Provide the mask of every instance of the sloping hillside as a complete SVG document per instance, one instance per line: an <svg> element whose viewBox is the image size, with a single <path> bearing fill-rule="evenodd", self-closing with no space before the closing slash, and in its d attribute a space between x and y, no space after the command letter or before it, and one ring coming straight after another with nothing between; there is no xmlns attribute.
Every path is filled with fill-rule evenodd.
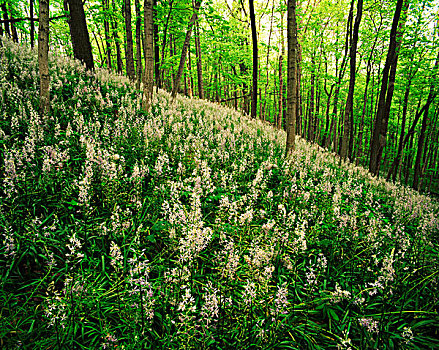
<svg viewBox="0 0 439 350"><path fill-rule="evenodd" d="M79 63L55 54L50 61L51 89L51 114L44 120L37 113L39 87L36 52L2 39L0 54L0 158L1 184L0 231L2 243L0 250L0 343L4 347L47 348L125 348L293 349L368 348L438 348L439 203L412 190L372 178L365 170L343 162L320 148L297 140L297 151L289 161L283 158L285 133L209 102L179 97L173 102L167 92L157 91L150 114L140 110L141 96L125 78L100 70L89 74Z"/></svg>

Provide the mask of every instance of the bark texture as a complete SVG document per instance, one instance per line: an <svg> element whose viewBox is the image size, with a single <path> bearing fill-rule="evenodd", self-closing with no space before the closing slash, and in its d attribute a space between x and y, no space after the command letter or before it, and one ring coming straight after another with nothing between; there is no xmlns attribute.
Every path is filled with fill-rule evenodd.
<svg viewBox="0 0 439 350"><path fill-rule="evenodd" d="M143 92L142 107L144 111L149 111L151 104L153 92L154 76L154 63L153 40L153 0L144 0L144 43L145 65L145 69L143 79Z"/></svg>
<svg viewBox="0 0 439 350"><path fill-rule="evenodd" d="M86 21L82 0L67 0L69 12L69 25L74 55L75 58L78 59L85 64L87 69L92 70L94 69L94 63L92 54L92 50L88 31Z"/></svg>
<svg viewBox="0 0 439 350"><path fill-rule="evenodd" d="M50 92L49 88L50 84L50 80L48 64L49 38L49 0L40 0L39 13L39 24L38 47L38 58L40 81L40 101L39 110L40 116L48 116L50 105Z"/></svg>
<svg viewBox="0 0 439 350"><path fill-rule="evenodd" d="M172 93L172 96L174 99L178 91L184 67L190 40L194 24L197 19L197 14L201 4L201 1L197 1L194 7L194 11L189 23L184 42L181 55L179 67L174 81Z"/></svg>
<svg viewBox="0 0 439 350"><path fill-rule="evenodd" d="M358 0L357 5L357 12L354 25L353 30L352 40L350 50L350 77L348 94L344 113L343 126L344 124L341 149L340 156L346 160L348 153L349 139L353 137L353 124L351 118L352 111L353 105L353 100L355 84L356 70L356 56L359 33L359 29L362 15L363 0Z"/></svg>
<svg viewBox="0 0 439 350"><path fill-rule="evenodd" d="M125 54L126 64L126 71L128 76L133 82L135 78L135 72L133 54L133 39L132 34L131 11L131 0L124 0L124 13L126 33L126 50Z"/></svg>
<svg viewBox="0 0 439 350"><path fill-rule="evenodd" d="M288 52L288 65L287 88L287 114L286 118L287 126L287 135L285 156L289 156L295 149L295 143L297 108L297 51L298 47L296 13L296 0L288 0L287 7L288 7L287 18L287 30Z"/></svg>
<svg viewBox="0 0 439 350"><path fill-rule="evenodd" d="M249 0L250 23L251 27L252 37L252 41L253 63L252 86L252 94L251 117L256 119L257 107L257 100L258 78L258 46L257 39L256 24L253 0Z"/></svg>

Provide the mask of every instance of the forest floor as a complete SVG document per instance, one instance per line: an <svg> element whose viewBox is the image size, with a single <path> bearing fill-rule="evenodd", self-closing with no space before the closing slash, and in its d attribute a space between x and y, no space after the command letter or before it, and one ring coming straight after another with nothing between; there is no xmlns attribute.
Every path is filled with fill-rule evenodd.
<svg viewBox="0 0 439 350"><path fill-rule="evenodd" d="M51 110L48 118L38 116L39 86L37 52L4 40L0 52L0 168L1 172L0 227L0 348L83 349L113 348L124 349L349 349L431 349L439 347L439 247L439 202L408 188L373 178L365 169L343 162L323 149L298 138L295 152L290 159L284 159L285 133L266 124L210 102L178 96L174 101L165 91L155 92L151 112L140 111L141 95L126 78L99 69L90 74L79 63L58 55L50 56Z"/></svg>

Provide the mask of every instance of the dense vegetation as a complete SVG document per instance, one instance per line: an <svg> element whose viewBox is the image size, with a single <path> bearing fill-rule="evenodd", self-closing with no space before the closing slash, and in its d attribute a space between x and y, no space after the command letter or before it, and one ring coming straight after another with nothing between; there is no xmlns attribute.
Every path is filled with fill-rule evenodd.
<svg viewBox="0 0 439 350"><path fill-rule="evenodd" d="M155 91L150 112L141 111L141 95L126 78L98 68L93 74L78 62L56 54L50 56L51 108L48 117L41 118L37 112L39 103L37 57L34 51L2 39L0 54L0 170L2 175L0 209L0 346L7 348L160 348L277 349L384 348L426 349L438 347L439 207L437 201L412 190L371 176L367 171L299 138L293 156L284 159L285 132L210 102L178 96L174 101L166 91Z"/></svg>
<svg viewBox="0 0 439 350"><path fill-rule="evenodd" d="M438 0L308 0L296 1L298 49L297 54L298 106L295 131L304 138L370 169L372 173L403 183L421 191L439 193L439 128L438 87L439 47L437 19L439 6ZM83 23L83 37L89 37L90 51L86 65L104 68L140 81L143 72L154 73L154 84L168 91L178 90L188 96L199 96L228 106L267 121L280 128L286 128L287 110L287 60L289 53L287 42L287 5L293 0L208 0L198 1L176 0L50 0L50 50L57 50L81 59L74 51L71 29L79 27L68 6L83 6L87 23ZM40 13L40 0L0 0L0 34L8 35L17 42L37 44L39 33L37 20ZM145 23L146 8L154 9L150 39ZM393 24L398 6L400 10L399 20L395 23L393 60L388 54L391 45ZM383 121L380 156L376 131L378 114ZM250 8L254 8L255 39L252 35ZM193 30L184 51L185 41L189 27ZM388 93L381 94L389 79ZM386 73L386 63L391 63L391 69ZM175 79L181 67L181 79ZM381 95L386 97L386 103L381 103ZM194 15L197 19L189 26ZM256 46L256 62L253 52ZM181 66L182 57L187 60ZM257 87L252 84L256 77Z"/></svg>

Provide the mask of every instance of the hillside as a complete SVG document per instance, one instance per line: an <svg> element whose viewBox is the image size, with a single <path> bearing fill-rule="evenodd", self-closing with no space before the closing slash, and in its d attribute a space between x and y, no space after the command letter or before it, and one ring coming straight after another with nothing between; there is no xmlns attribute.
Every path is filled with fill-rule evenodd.
<svg viewBox="0 0 439 350"><path fill-rule="evenodd" d="M38 115L38 68L36 52L2 39L0 50L0 168L1 174L0 245L0 345L9 348L117 348L286 349L381 348L426 349L439 347L438 281L439 275L439 203L412 190L371 177L365 169L342 162L332 154L299 138L293 158L284 160L285 133L214 103L178 96L174 102L162 89L155 93L151 113L140 111L141 95L126 78L100 70L90 74L79 63L59 55L50 56L51 114L46 120Z"/></svg>

